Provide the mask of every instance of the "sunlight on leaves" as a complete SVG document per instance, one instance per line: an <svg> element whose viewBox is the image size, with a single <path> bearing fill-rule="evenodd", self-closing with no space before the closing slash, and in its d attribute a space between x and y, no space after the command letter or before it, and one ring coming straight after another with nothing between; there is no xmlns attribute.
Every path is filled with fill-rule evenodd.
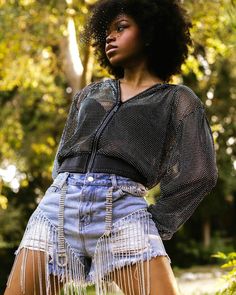
<svg viewBox="0 0 236 295"><path fill-rule="evenodd" d="M0 195L0 208L3 208L1 209L6 210L7 208L8 200L4 195Z"/></svg>

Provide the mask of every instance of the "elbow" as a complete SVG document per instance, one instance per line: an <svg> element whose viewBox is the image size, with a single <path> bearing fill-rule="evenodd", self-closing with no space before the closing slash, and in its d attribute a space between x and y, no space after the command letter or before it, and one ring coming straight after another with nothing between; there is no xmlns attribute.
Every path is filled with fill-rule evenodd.
<svg viewBox="0 0 236 295"><path fill-rule="evenodd" d="M212 176L208 178L210 179L208 180L211 185L212 183L212 188L216 186L218 178L218 169L216 165L214 165L213 170L212 168L210 175Z"/></svg>
<svg viewBox="0 0 236 295"><path fill-rule="evenodd" d="M206 171L206 173L202 176L201 181L203 186L205 186L205 188L208 188L208 192L209 192L216 186L218 178L218 170L216 166L214 169L210 171Z"/></svg>
<svg viewBox="0 0 236 295"><path fill-rule="evenodd" d="M209 192L216 186L218 177L219 176L215 175L210 178L208 180L207 184L209 188Z"/></svg>
<svg viewBox="0 0 236 295"><path fill-rule="evenodd" d="M215 187L217 183L218 177L218 170L216 169L214 176L212 178L213 187Z"/></svg>

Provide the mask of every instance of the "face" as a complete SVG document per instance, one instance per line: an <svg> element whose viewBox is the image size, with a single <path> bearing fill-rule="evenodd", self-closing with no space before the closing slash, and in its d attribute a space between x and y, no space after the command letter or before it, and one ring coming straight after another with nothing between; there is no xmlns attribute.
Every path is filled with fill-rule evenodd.
<svg viewBox="0 0 236 295"><path fill-rule="evenodd" d="M143 48L143 42L141 41L141 37L140 30L134 19L127 15L123 14L116 17L112 22L108 28L106 33L106 44L105 49L106 55L111 64L114 66L126 67L131 66L135 63L141 60L139 59L144 59Z"/></svg>

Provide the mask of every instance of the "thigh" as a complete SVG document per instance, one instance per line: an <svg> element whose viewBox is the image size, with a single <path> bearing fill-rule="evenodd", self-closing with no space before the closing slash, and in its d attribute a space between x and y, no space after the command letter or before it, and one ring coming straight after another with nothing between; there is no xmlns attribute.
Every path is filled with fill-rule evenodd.
<svg viewBox="0 0 236 295"><path fill-rule="evenodd" d="M170 265L169 260L166 256L160 256L152 258L150 261L139 262L132 265L125 266L120 269L113 271L112 278L125 295L164 295L180 295L178 288L177 283Z"/></svg>
<svg viewBox="0 0 236 295"><path fill-rule="evenodd" d="M33 294L42 295L47 295L46 275L45 270L46 256L45 252L26 249L27 248L22 248L16 258L9 278L7 287L5 291L4 295L35 295ZM53 295L57 295L62 287L63 285L56 276L50 275L49 293L47 294Z"/></svg>

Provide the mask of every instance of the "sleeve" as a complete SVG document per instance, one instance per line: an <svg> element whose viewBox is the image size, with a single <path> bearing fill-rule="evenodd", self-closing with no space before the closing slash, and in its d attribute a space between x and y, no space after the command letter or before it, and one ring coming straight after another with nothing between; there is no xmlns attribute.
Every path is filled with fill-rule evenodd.
<svg viewBox="0 0 236 295"><path fill-rule="evenodd" d="M72 101L67 118L59 143L54 160L53 164L52 175L53 180L55 179L58 174L59 168L59 166L58 155L61 149L61 148L66 141L66 138L70 138L71 137L73 133L75 128L74 127L77 123L77 116L79 104L81 103L82 99L82 94L81 96L82 90L81 90L75 94L72 100Z"/></svg>
<svg viewBox="0 0 236 295"><path fill-rule="evenodd" d="M216 157L212 132L210 128L203 104L190 88L185 86L179 92L175 110L173 116L173 121L175 137L174 143L166 160L168 162L166 171L160 182L161 197L154 204L149 206L147 210L151 213L162 240L169 240L178 229L183 224L189 219L201 201L212 189L216 184L218 173L216 162Z"/></svg>

